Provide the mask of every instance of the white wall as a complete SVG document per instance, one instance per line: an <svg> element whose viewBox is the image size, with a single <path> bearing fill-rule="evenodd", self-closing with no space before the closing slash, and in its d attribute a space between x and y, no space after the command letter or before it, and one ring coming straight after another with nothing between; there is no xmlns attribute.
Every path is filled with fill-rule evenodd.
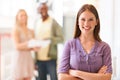
<svg viewBox="0 0 120 80"><path fill-rule="evenodd" d="M29 27L32 27L33 25L33 21L36 15L36 4L35 0L0 0L0 27L9 28L14 26L14 22L16 14L19 9L25 9L28 14L29 18L29 25L28 23Z"/></svg>
<svg viewBox="0 0 120 80"><path fill-rule="evenodd" d="M116 57L117 58L116 61L117 61L116 66L116 77L117 79L115 80L120 80L120 21L119 23L120 19L120 8L119 10L120 6L120 3L119 5L120 1L120 0L115 0L114 5L114 13L115 11L114 15L115 19L114 20L114 27L113 25L114 31L114 38L113 36L114 42L114 46L113 44L114 49L114 53L113 53Z"/></svg>
<svg viewBox="0 0 120 80"><path fill-rule="evenodd" d="M100 7L99 5L100 10L98 11L100 11L101 25L102 29L101 27L101 34L102 38L110 44L112 52L113 64L113 70L114 68L113 74L114 72L113 77L113 79L116 80L120 80L120 57L119 59L120 55L119 53L120 51L120 38L119 34L120 36L120 30L119 32L120 28L120 21L119 23L120 19L120 8L119 10L120 4L119 5L120 1L118 0L100 0Z"/></svg>

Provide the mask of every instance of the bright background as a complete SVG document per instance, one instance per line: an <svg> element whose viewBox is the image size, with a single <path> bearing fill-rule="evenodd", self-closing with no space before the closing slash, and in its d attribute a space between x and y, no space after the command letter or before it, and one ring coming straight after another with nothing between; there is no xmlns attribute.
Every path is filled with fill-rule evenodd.
<svg viewBox="0 0 120 80"><path fill-rule="evenodd" d="M112 52L113 68L114 69L113 74L112 80L120 80L120 40L120 21L119 23L120 19L120 0L48 0L48 4L50 9L49 12L50 15L55 18L62 27L63 29L65 41L72 38L73 36L73 29L75 24L75 20L77 12L83 3L90 3L95 5L98 11L100 18L101 24L101 28L100 35L103 41L107 42L111 47ZM11 37L10 33L13 27L14 27L15 17L17 11L22 8L26 10L28 14L29 18L28 23L28 27L32 29L34 29L34 25L35 21L39 18L39 15L37 13L37 6L39 5L39 1L42 1L40 0L0 0L0 43L1 61L1 65L0 63L1 71L1 80L11 80L10 77L11 61L12 55L10 55L14 52L12 44ZM60 58L64 44L60 44L58 47L59 49L59 53L58 58Z"/></svg>

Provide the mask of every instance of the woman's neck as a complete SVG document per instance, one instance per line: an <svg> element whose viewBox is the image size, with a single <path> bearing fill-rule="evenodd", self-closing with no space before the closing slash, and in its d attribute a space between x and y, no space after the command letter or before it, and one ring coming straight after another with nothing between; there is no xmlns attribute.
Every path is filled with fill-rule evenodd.
<svg viewBox="0 0 120 80"><path fill-rule="evenodd" d="M93 35L85 35L81 34L80 37L79 37L82 42L87 42L92 41L90 42L95 42L95 39Z"/></svg>
<svg viewBox="0 0 120 80"><path fill-rule="evenodd" d="M18 27L21 28L21 29L26 31L27 29L27 25L25 24L19 24Z"/></svg>
<svg viewBox="0 0 120 80"><path fill-rule="evenodd" d="M90 53L90 52L95 44L95 40L93 35L81 35L79 38L82 46L84 50L87 54Z"/></svg>
<svg viewBox="0 0 120 80"><path fill-rule="evenodd" d="M26 28L27 25L22 23L18 25L22 27L22 28Z"/></svg>

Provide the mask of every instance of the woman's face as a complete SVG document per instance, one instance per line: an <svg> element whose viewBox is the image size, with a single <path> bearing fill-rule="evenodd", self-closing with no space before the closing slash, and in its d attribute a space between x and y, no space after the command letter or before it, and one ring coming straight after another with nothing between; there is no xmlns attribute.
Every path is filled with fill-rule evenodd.
<svg viewBox="0 0 120 80"><path fill-rule="evenodd" d="M97 25L97 21L95 15L91 12L88 10L87 10L82 13L81 14L79 17L78 23L79 27L79 29L80 29L82 34L91 34L92 33L93 34L95 26Z"/></svg>
<svg viewBox="0 0 120 80"><path fill-rule="evenodd" d="M18 17L17 18L19 23L22 24L26 24L27 22L27 15L25 11L21 11L18 15Z"/></svg>

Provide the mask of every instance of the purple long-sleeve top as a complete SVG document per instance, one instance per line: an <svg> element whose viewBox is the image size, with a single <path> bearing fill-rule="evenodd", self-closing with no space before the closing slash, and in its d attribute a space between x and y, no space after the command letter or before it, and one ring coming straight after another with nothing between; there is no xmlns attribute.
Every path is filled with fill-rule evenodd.
<svg viewBox="0 0 120 80"><path fill-rule="evenodd" d="M60 57L60 62L58 66L58 73L68 73L69 69L79 70L88 72L97 73L103 65L106 65L107 66L107 70L106 73L112 73L112 65L111 54L111 50L108 44L102 41L100 42L96 41L93 47L90 52L90 53L87 54L84 50L79 39L80 38L78 38L70 40L65 43L63 53L61 59Z"/></svg>

